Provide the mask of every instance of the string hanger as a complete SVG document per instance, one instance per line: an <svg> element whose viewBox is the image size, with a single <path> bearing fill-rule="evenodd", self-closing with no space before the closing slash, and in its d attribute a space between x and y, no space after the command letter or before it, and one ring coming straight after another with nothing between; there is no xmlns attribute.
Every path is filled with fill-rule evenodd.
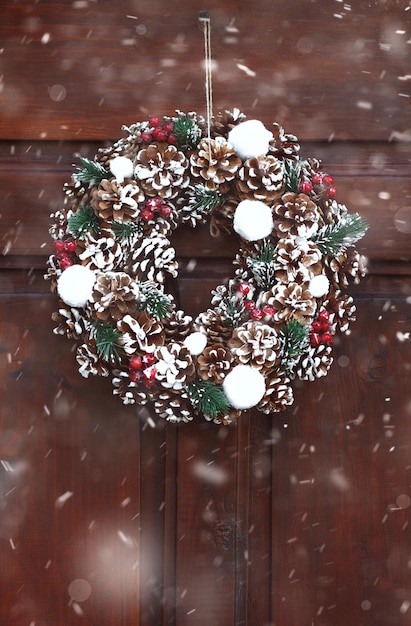
<svg viewBox="0 0 411 626"><path fill-rule="evenodd" d="M211 20L208 11L201 11L198 18L200 27L202 28L204 36L204 50L205 72L206 111L208 141L210 146L211 136L211 124L213 103L212 80L212 67L211 44Z"/></svg>

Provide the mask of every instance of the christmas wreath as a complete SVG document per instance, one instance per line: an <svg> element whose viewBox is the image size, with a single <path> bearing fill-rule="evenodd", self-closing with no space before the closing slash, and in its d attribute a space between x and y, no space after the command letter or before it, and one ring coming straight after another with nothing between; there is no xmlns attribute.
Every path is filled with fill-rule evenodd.
<svg viewBox="0 0 411 626"><path fill-rule="evenodd" d="M114 392L125 404L151 404L155 414L171 422L190 421L196 414L217 423L230 423L252 406L266 414L287 409L293 402L293 379L312 381L327 374L332 362L332 344L335 333L347 331L356 311L352 297L342 292L351 283L357 283L364 274L364 259L353 246L367 231L363 219L336 201L334 181L316 158L300 159L298 139L274 123L269 131L259 120L248 120L237 109L220 113L208 121L195 113L176 112L175 116L148 119L123 128L127 135L108 148L101 148L93 160L78 156L80 164L65 187L66 202L50 216L54 252L49 259L47 276L59 298L58 310L53 314L55 332L74 340L79 371L86 379L90 374L111 378ZM177 277L178 263L169 235L180 225L196 226L207 221L213 234L226 233L239 236L239 250L233 262L233 277L212 292L210 308L193 319L178 308L165 283L166 276Z"/></svg>

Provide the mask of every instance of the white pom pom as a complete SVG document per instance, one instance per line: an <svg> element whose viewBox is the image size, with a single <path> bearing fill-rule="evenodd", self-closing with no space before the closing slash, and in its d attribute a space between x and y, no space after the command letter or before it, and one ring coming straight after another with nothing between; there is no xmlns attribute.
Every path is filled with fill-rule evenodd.
<svg viewBox="0 0 411 626"><path fill-rule="evenodd" d="M184 339L184 345L189 351L193 355L198 355L202 353L207 344L207 338L205 334L201 332L193 332Z"/></svg>
<svg viewBox="0 0 411 626"><path fill-rule="evenodd" d="M269 143L273 136L271 132L267 130L261 122L257 120L248 120L237 125L228 133L228 141L233 147L238 156L244 160L248 158L256 157L267 153L269 148Z"/></svg>
<svg viewBox="0 0 411 626"><path fill-rule="evenodd" d="M57 282L57 291L62 300L68 305L72 307L84 307L91 297L96 277L95 272L82 265L72 265L63 271Z"/></svg>
<svg viewBox="0 0 411 626"><path fill-rule="evenodd" d="M223 382L223 389L226 396L232 406L237 409L247 409L257 405L264 395L266 389L264 377L258 370L248 365L237 365L225 378Z"/></svg>
<svg viewBox="0 0 411 626"><path fill-rule="evenodd" d="M317 298L321 297L328 293L330 284L328 278L323 274L314 276L309 283L308 288L312 295Z"/></svg>
<svg viewBox="0 0 411 626"><path fill-rule="evenodd" d="M132 178L134 172L134 168L133 163L128 157L118 156L111 160L109 164L111 172L118 182L123 183L125 178Z"/></svg>
<svg viewBox="0 0 411 626"><path fill-rule="evenodd" d="M244 239L251 241L255 241L267 237L271 234L274 224L271 209L261 201L249 200L244 200L238 204L235 212L233 226L235 231Z"/></svg>

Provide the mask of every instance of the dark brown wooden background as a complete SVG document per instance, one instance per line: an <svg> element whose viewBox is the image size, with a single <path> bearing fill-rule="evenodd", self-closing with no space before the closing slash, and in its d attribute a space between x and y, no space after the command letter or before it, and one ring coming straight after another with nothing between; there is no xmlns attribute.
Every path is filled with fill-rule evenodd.
<svg viewBox="0 0 411 626"><path fill-rule="evenodd" d="M411 624L411 349L411 248L410 131L411 7L406 0L209 0L208 7L198 0L1 0L0 5L0 269L0 626L403 626ZM205 7L212 12L215 110L237 107L268 124L275 119L300 137L304 156L320 156L337 180L338 198L367 219L371 228L359 247L370 259L369 276L354 290L359 314L351 334L336 343L334 368L326 379L297 388L295 405L289 412L270 416L252 412L233 428L197 422L179 427L154 422L148 413L120 405L106 380L85 380L78 374L69 342L53 335L50 315L56 303L42 277L51 248L48 236L49 212L62 204L62 184L70 176L74 153L92 157L98 146L121 136L120 126L155 114L172 114L175 109L204 111L202 41L196 15ZM175 238L182 268L178 288L181 305L192 314L207 307L210 289L228 274L236 243L180 230ZM196 258L195 271L187 272L187 262Z"/></svg>

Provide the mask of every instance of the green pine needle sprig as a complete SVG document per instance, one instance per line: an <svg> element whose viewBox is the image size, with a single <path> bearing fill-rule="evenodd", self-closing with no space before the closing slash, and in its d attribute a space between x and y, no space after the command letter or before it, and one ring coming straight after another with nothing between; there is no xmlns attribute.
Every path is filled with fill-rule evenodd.
<svg viewBox="0 0 411 626"><path fill-rule="evenodd" d="M201 131L194 119L187 115L179 115L174 121L173 132L177 139L178 147L183 150L187 150L195 148L199 143L201 135Z"/></svg>
<svg viewBox="0 0 411 626"><path fill-rule="evenodd" d="M192 211L197 211L209 215L217 206L221 206L223 204L225 196L218 191L218 189L210 189L204 185L199 184L192 187L192 197L190 201L190 207Z"/></svg>
<svg viewBox="0 0 411 626"><path fill-rule="evenodd" d="M308 328L295 319L292 319L286 323L282 331L283 349L283 363L288 366L294 362L301 355L308 343Z"/></svg>
<svg viewBox="0 0 411 626"><path fill-rule="evenodd" d="M322 253L334 256L339 254L364 236L369 226L358 213L345 215L338 223L330 224L324 227L317 232L312 239Z"/></svg>
<svg viewBox="0 0 411 626"><path fill-rule="evenodd" d="M264 290L268 290L275 284L275 270L274 263L276 251L276 248L273 243L268 240L264 240L261 245L252 256L246 258L246 264L251 270L258 286Z"/></svg>
<svg viewBox="0 0 411 626"><path fill-rule="evenodd" d="M73 178L75 182L87 183L90 186L99 185L102 180L111 177L111 173L108 171L100 164L98 162L92 161L78 154L77 157L80 161L83 167L78 169L78 171L73 174Z"/></svg>
<svg viewBox="0 0 411 626"><path fill-rule="evenodd" d="M292 192L296 193L299 191L301 171L301 164L293 161L289 159L284 159L284 172L285 192Z"/></svg>
<svg viewBox="0 0 411 626"><path fill-rule="evenodd" d="M172 310L172 303L170 297L165 294L160 290L156 288L153 284L148 282L149 283L142 283L140 286L143 297L142 301L140 305L140 310L146 310L151 316L161 320Z"/></svg>
<svg viewBox="0 0 411 626"><path fill-rule="evenodd" d="M100 224L99 220L91 206L81 206L78 211L77 211L70 216L68 220L68 231L76 238L82 239L89 231L93 231L97 235L100 230Z"/></svg>
<svg viewBox="0 0 411 626"><path fill-rule="evenodd" d="M123 347L119 344L119 340L122 336L122 333L108 324L103 322L97 322L90 328L90 335L95 341L98 354L100 358L109 363L118 362L121 360L120 353Z"/></svg>
<svg viewBox="0 0 411 626"><path fill-rule="evenodd" d="M116 238L117 239L124 243L129 243L133 240L136 235L141 235L142 231L142 226L138 223L134 223L130 222L128 223L114 222L110 225L113 231Z"/></svg>
<svg viewBox="0 0 411 626"><path fill-rule="evenodd" d="M209 381L195 380L188 384L187 389L190 400L194 408L199 412L210 418L214 419L219 416L223 416L229 411L229 402L222 389L213 382Z"/></svg>

